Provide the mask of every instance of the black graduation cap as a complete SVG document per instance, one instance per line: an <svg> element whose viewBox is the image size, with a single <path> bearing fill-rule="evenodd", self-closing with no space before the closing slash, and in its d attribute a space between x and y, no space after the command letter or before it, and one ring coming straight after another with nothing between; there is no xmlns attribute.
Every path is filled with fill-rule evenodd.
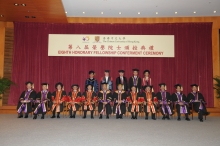
<svg viewBox="0 0 220 146"><path fill-rule="evenodd" d="M87 89L89 85L90 86L93 88L93 85L92 84L87 84L86 87Z"/></svg>
<svg viewBox="0 0 220 146"><path fill-rule="evenodd" d="M100 84L102 85L107 85L109 83L104 82L102 83Z"/></svg>
<svg viewBox="0 0 220 146"><path fill-rule="evenodd" d="M91 70L90 72L89 70L89 74L94 74L95 72Z"/></svg>
<svg viewBox="0 0 220 146"><path fill-rule="evenodd" d="M143 88L144 90L148 87L150 87L152 90L153 86L149 85L145 85Z"/></svg>
<svg viewBox="0 0 220 146"><path fill-rule="evenodd" d="M28 80L25 84L25 85L29 84L33 85L33 82L29 81Z"/></svg>
<svg viewBox="0 0 220 146"><path fill-rule="evenodd" d="M183 86L181 84L177 84L173 86L176 88L179 87L181 88Z"/></svg>
<svg viewBox="0 0 220 146"><path fill-rule="evenodd" d="M117 72L121 73L119 72L123 73L126 72L124 70L120 70Z"/></svg>
<svg viewBox="0 0 220 146"><path fill-rule="evenodd" d="M104 71L109 73L110 71L111 70L106 70Z"/></svg>
<svg viewBox="0 0 220 146"><path fill-rule="evenodd" d="M196 84L192 84L189 86L194 87L192 86L198 87L198 85Z"/></svg>
<svg viewBox="0 0 220 146"><path fill-rule="evenodd" d="M166 84L164 83L160 83L159 85L161 88L162 85L166 86Z"/></svg>
<svg viewBox="0 0 220 146"><path fill-rule="evenodd" d="M41 83L42 87L44 85L50 85L47 83Z"/></svg>
<svg viewBox="0 0 220 146"><path fill-rule="evenodd" d="M62 86L60 87L63 88L63 84L60 82L59 82L55 84L55 87L56 89L58 85Z"/></svg>
<svg viewBox="0 0 220 146"><path fill-rule="evenodd" d="M148 70L146 70L142 73L145 74L147 71L150 75L150 71Z"/></svg>
<svg viewBox="0 0 220 146"><path fill-rule="evenodd" d="M73 88L74 86L78 86L76 87L79 88L79 85L78 84L74 84L70 87Z"/></svg>
<svg viewBox="0 0 220 146"><path fill-rule="evenodd" d="M133 69L133 71L135 71L139 72L139 69Z"/></svg>

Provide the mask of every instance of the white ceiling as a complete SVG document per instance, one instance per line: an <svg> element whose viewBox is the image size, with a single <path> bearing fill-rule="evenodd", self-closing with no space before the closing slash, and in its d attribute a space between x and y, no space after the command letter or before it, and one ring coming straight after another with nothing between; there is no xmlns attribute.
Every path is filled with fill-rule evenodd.
<svg viewBox="0 0 220 146"><path fill-rule="evenodd" d="M67 17L185 17L190 16L188 17L207 16L220 16L220 0L62 0ZM216 13L213 12L216 11ZM121 14L118 13L121 12ZM140 14L137 13L140 12ZM174 13L177 12L177 14Z"/></svg>

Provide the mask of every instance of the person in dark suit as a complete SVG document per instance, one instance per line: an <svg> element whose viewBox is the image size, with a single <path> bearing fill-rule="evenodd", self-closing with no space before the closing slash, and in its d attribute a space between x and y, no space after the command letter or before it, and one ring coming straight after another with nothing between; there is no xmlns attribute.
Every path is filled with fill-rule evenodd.
<svg viewBox="0 0 220 146"><path fill-rule="evenodd" d="M44 119L44 115L45 115L47 111L47 107L46 109L48 102L49 101L51 100L51 94L49 90L48 92L48 88L49 84L47 83L43 83L41 84L42 86L42 91L38 92L37 97L36 95L35 106L34 115L33 119L37 119L37 114L42 114L41 119Z"/></svg>
<svg viewBox="0 0 220 146"><path fill-rule="evenodd" d="M198 88L200 87L196 84L192 84L191 86L192 90L192 92L187 95L188 100L193 104L193 110L198 113L198 117L201 123L202 121L203 123L203 115L209 115L209 111L208 113L205 105L206 104L205 100L203 96L199 91Z"/></svg>
<svg viewBox="0 0 220 146"><path fill-rule="evenodd" d="M27 89L21 93L17 107L17 111L19 115L18 118L23 118L22 110L24 112L25 116L24 118L28 118L28 114L32 112L32 101L35 100L36 96L36 91L34 91L33 87L34 89L34 87L33 83L30 81L29 81L25 83L26 85L26 87Z"/></svg>
<svg viewBox="0 0 220 146"><path fill-rule="evenodd" d="M130 77L129 82L129 88L133 87L131 86L136 86L137 89L136 90L137 92L141 92L141 79L142 78L138 77L138 74L139 70L137 69L133 69L133 75L134 76Z"/></svg>
<svg viewBox="0 0 220 146"><path fill-rule="evenodd" d="M126 76L125 78L124 76L124 72L126 71L122 70L117 71L119 72L119 77L116 78L116 88L118 91L118 85L121 84L122 85L122 89L125 91L129 90L128 89L128 85Z"/></svg>

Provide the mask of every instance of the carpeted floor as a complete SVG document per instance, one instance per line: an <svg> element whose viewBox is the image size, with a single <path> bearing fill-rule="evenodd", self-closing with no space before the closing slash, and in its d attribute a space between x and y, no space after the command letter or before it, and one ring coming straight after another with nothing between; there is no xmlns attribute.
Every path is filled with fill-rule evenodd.
<svg viewBox="0 0 220 146"><path fill-rule="evenodd" d="M41 121L40 115L36 121L31 118L25 119L23 118L18 120L17 115L9 114L0 114L0 146L15 146L19 145L26 146L36 145L45 146L51 145L56 146L86 146L84 145L94 146L144 146L148 145L153 146L187 146L220 146L220 117L207 117L207 120L202 123L195 119L188 122L183 117L181 122L174 119L162 121L160 118L155 121L150 119L145 121L142 117L137 120L132 120L126 116L124 119L116 119L112 115L109 120L105 119L100 120L96 116L94 120L89 117L85 120L78 116L74 119L67 118L53 119L47 118Z"/></svg>

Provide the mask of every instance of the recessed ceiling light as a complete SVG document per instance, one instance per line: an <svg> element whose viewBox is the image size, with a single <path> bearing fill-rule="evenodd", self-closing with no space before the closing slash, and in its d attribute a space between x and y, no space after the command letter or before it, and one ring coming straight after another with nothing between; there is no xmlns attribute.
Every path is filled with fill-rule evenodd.
<svg viewBox="0 0 220 146"><path fill-rule="evenodd" d="M25 16L25 18L29 18L29 16Z"/></svg>
<svg viewBox="0 0 220 146"><path fill-rule="evenodd" d="M139 15L142 13L138 12L138 16Z"/></svg>
<svg viewBox="0 0 220 146"><path fill-rule="evenodd" d="M65 12L66 14L68 13L66 12Z"/></svg>
<svg viewBox="0 0 220 146"><path fill-rule="evenodd" d="M18 6L20 4L14 3L15 6Z"/></svg>
<svg viewBox="0 0 220 146"><path fill-rule="evenodd" d="M0 17L4 17L4 15L0 15Z"/></svg>
<svg viewBox="0 0 220 146"><path fill-rule="evenodd" d="M85 14L85 12L82 13Z"/></svg>
<svg viewBox="0 0 220 146"><path fill-rule="evenodd" d="M101 14L104 14L104 12L101 12Z"/></svg>
<svg viewBox="0 0 220 146"><path fill-rule="evenodd" d="M215 14L217 11L214 11Z"/></svg>
<svg viewBox="0 0 220 146"><path fill-rule="evenodd" d="M177 14L177 12L174 13Z"/></svg>
<svg viewBox="0 0 220 146"><path fill-rule="evenodd" d="M196 11L192 12L195 13L196 13Z"/></svg>
<svg viewBox="0 0 220 146"><path fill-rule="evenodd" d="M21 4L22 6L26 6L26 4Z"/></svg>
<svg viewBox="0 0 220 146"><path fill-rule="evenodd" d="M122 14L120 11L119 14Z"/></svg>
<svg viewBox="0 0 220 146"><path fill-rule="evenodd" d="M155 13L158 14L158 12Z"/></svg>

